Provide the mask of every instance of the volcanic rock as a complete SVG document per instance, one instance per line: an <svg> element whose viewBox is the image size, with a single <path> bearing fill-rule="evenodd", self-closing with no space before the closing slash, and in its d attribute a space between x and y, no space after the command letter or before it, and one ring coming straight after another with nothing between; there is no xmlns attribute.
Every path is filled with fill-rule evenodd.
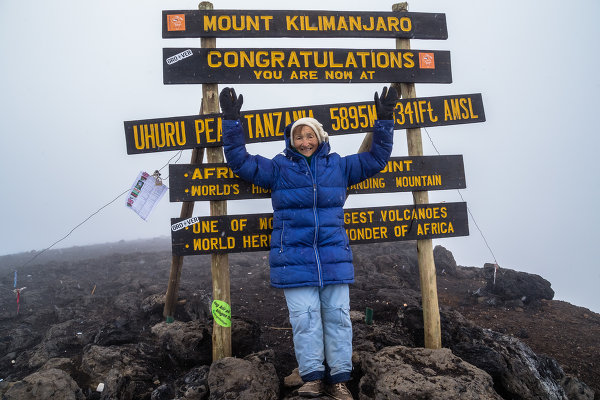
<svg viewBox="0 0 600 400"><path fill-rule="evenodd" d="M453 355L449 349L434 350L419 348L408 348L403 346L385 347L375 354L365 354L362 363L363 376L360 381L360 399L387 399L412 400L441 398L442 392L444 400L473 400L478 399L499 400L503 399L494 391L492 378L483 371Z"/></svg>
<svg viewBox="0 0 600 400"><path fill-rule="evenodd" d="M229 399L250 400L260 399L269 400L277 400L279 397L279 382L274 366L270 361L274 356L273 351L267 351L250 355L242 359L227 357L212 363L209 374L208 379L211 400Z"/></svg>
<svg viewBox="0 0 600 400"><path fill-rule="evenodd" d="M525 304L538 301L542 299L552 300L554 296L554 292L551 288L551 283L538 275L521 272L503 268L497 268L496 275L494 279L494 271L497 265L491 264L484 264L483 273L486 279L485 291L497 297L504 302L517 300Z"/></svg>
<svg viewBox="0 0 600 400"><path fill-rule="evenodd" d="M36 372L26 377L21 381L11 383L7 385L7 390L3 392L2 386L0 386L0 393L3 400L21 400L25 399L32 400L53 400L57 399L66 400L84 400L85 398L82 391L74 380L65 372L59 369L48 369Z"/></svg>

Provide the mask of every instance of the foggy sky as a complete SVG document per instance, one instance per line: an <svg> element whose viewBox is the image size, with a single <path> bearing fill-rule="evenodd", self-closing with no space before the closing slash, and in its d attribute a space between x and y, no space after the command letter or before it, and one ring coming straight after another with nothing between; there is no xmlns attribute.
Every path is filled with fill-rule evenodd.
<svg viewBox="0 0 600 400"><path fill-rule="evenodd" d="M495 260L475 224L480 227L500 267L538 274L549 280L558 298L600 312L600 300L596 294L600 281L600 270L595 254L600 216L597 204L600 192L596 159L600 142L595 125L600 85L598 50L600 3L594 0L543 3L515 1L499 2L429 0L409 2L409 11L446 13L449 37L446 41L411 40L411 48L451 50L453 84L416 84L417 97L482 93L486 123L428 128L422 131L425 155L446 154L463 154L467 186L461 193L476 221L469 220L471 236L433 241L453 252L458 265L479 266ZM200 47L199 39L161 39L161 10L166 9L196 9L198 2L173 0L83 2L79 0L47 2L4 0L0 3L0 164L3 186L0 198L0 255L46 248L130 186L140 170L151 172L166 165L176 152L127 155L122 121L198 114L201 98L201 85L162 85L162 47ZM59 247L170 235L170 218L179 216L181 204L169 203L167 195L146 222L126 208L124 195L73 232ZM232 85L245 96L244 110L251 110L370 100L383 84ZM395 48L394 39L353 39L217 39L217 47L284 47ZM391 11L392 1L306 1L292 4L310 10ZM377 206L413 203L410 194L350 196L347 207ZM281 1L213 1L214 9L281 9L289 4ZM229 214L271 211L269 200L228 201ZM357 151L364 135L358 134L331 138L332 149L343 155ZM249 145L249 151L271 157L283 149L283 143ZM462 201L456 190L430 192L430 202ZM405 131L396 131L393 156L407 156ZM194 215L208 215L208 203L196 203ZM178 163L189 163L190 151L184 151ZM192 256L183 266L193 267Z"/></svg>

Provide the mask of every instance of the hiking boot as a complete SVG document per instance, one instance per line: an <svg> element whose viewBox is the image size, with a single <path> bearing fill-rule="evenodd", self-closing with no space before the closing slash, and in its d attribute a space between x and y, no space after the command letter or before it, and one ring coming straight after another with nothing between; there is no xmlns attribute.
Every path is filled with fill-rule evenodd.
<svg viewBox="0 0 600 400"><path fill-rule="evenodd" d="M298 390L298 395L304 397L308 397L313 398L321 396L324 392L324 385L322 380L315 380L307 382L302 386Z"/></svg>
<svg viewBox="0 0 600 400"><path fill-rule="evenodd" d="M354 400L352 395L344 383L340 382L341 383L330 384L332 385L326 385L325 390L326 394L333 399L338 400Z"/></svg>

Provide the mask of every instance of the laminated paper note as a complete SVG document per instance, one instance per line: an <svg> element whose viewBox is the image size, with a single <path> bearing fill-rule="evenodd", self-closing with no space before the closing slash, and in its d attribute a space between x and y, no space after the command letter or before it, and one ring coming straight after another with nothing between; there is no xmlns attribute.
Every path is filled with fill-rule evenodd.
<svg viewBox="0 0 600 400"><path fill-rule="evenodd" d="M134 182L129 193L126 205L139 215L142 219L146 220L149 215L166 192L169 189L162 183L158 184L155 177L145 172L140 172L140 173Z"/></svg>

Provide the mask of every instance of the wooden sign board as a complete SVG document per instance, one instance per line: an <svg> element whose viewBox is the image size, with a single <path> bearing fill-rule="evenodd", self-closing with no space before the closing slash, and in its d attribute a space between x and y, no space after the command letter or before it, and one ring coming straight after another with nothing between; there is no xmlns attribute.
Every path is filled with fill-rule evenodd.
<svg viewBox="0 0 600 400"><path fill-rule="evenodd" d="M466 203L441 203L416 206L395 206L353 209L345 209L344 214L345 228L351 244L412 240L464 236L469 235ZM232 215L209 217L200 217L200 222L180 230L172 231L172 255L184 256L217 253L233 253L269 250L270 240L273 224L272 213L262 214ZM170 222L175 225L183 219L174 217Z"/></svg>
<svg viewBox="0 0 600 400"><path fill-rule="evenodd" d="M370 131L376 118L374 103L370 102L342 103L289 108L247 111L241 113L246 143L251 143L283 140L284 129L289 124L302 117L313 117L323 124L323 128L330 136ZM207 114L178 117L125 121L124 126L128 154L134 154L218 146L222 146L221 135L221 114ZM470 94L403 99L399 100L395 110L395 129L401 129L485 122L485 116L481 94Z"/></svg>
<svg viewBox="0 0 600 400"><path fill-rule="evenodd" d="M327 49L319 48L307 49L271 48L221 48L217 49L195 48L163 48L163 80L165 84L192 84L215 83L239 84L248 83L274 84L289 83L363 83L384 82L452 83L450 57L450 52L437 50L359 49Z"/></svg>
<svg viewBox="0 0 600 400"><path fill-rule="evenodd" d="M447 155L445 156L424 156L402 157L391 157L386 166L380 173L348 188L348 194L388 193L399 192L462 189L466 188L463 159L462 155Z"/></svg>
<svg viewBox="0 0 600 400"><path fill-rule="evenodd" d="M430 190L461 189L466 187L462 155L446 156L392 157L385 167L379 174L349 188L347 193L352 194L386 193ZM236 176L225 163L200 165L182 164L170 164L169 169L170 188L170 202L221 200L233 200L267 198L271 196L270 190L259 187Z"/></svg>
<svg viewBox="0 0 600 400"><path fill-rule="evenodd" d="M435 13L327 11L288 10L282 11L248 10L166 10L162 12L162 38L232 37L252 38L261 37L305 37L309 38L322 37L399 38L414 39L448 39L445 14Z"/></svg>

